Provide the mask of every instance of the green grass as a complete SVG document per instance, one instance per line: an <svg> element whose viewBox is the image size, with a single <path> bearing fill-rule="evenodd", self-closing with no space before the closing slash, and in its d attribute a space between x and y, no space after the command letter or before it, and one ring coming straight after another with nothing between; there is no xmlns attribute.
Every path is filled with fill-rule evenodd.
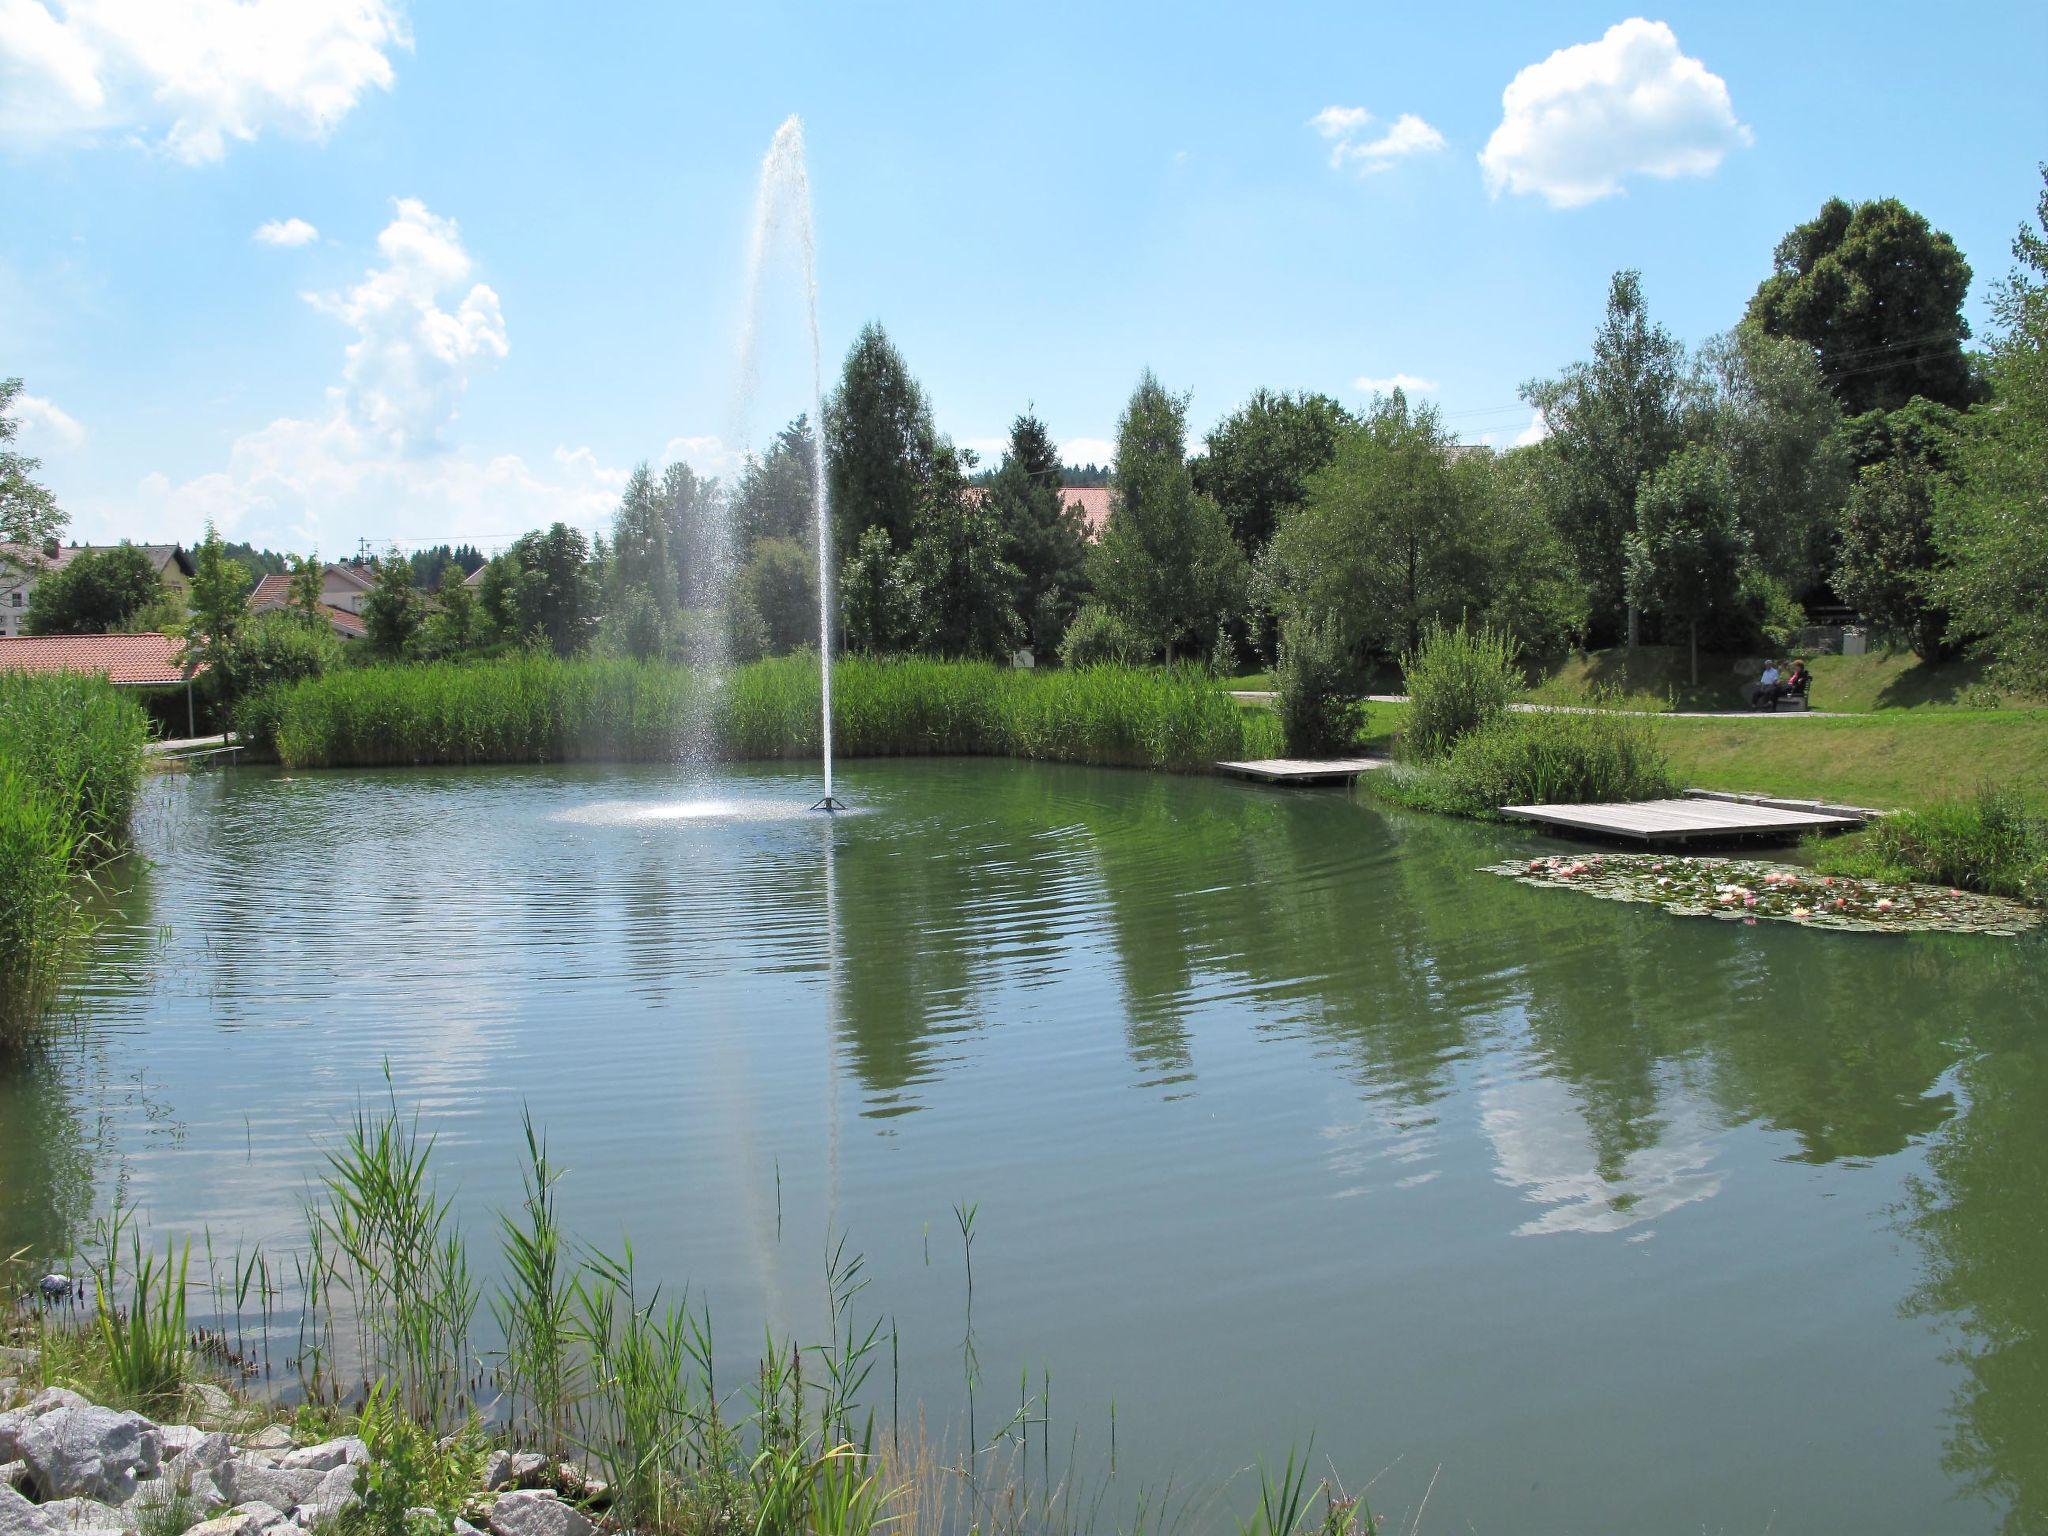
<svg viewBox="0 0 2048 1536"><path fill-rule="evenodd" d="M1987 786L1970 799L1948 801L1880 820L1852 838L1821 843L1816 847L1816 866L1825 873L1889 881L1921 881L1985 892L2048 905L2048 819L2033 813L2010 791Z"/></svg>
<svg viewBox="0 0 2048 1536"><path fill-rule="evenodd" d="M1700 684L1692 685L1683 647L1641 646L1633 654L1621 647L1590 653L1575 653L1554 664L1526 696L1534 702L1569 704L1580 701L1590 689L1606 693L1617 707L1645 710L1734 710L1743 708L1742 688L1758 676L1761 661L1755 656L1702 655ZM1863 713L1932 707L1963 707L1983 684L1983 664L1969 660L1929 665L1907 651L1880 650L1861 656L1808 656L1814 708L1826 712Z"/></svg>
<svg viewBox="0 0 2048 1536"><path fill-rule="evenodd" d="M85 923L78 885L88 871L124 847L130 813L139 788L147 726L141 708L96 678L0 673L0 1048L16 1044L34 1031Z"/></svg>
<svg viewBox="0 0 2048 1536"><path fill-rule="evenodd" d="M718 690L687 668L619 660L563 660L529 656L501 662L343 669L263 696L245 717L267 729L280 762L295 767L570 761L672 761L691 745L694 720L711 755L730 760L819 756L819 682L815 662L797 656L742 667ZM834 747L842 757L950 754L1004 755L1063 762L1206 772L1215 760L1277 750L1279 728L1268 713L1243 710L1201 673L1110 666L1028 673L977 662L846 658L834 668Z"/></svg>
<svg viewBox="0 0 2048 1536"><path fill-rule="evenodd" d="M1409 760L1365 777L1360 784L1372 796L1407 807L1481 819L1495 819L1501 805L1531 803L1569 804L1662 797L1676 790L1668 762L1657 743L1654 723L1642 716L1610 712L1506 713L1460 735L1448 750L1426 760Z"/></svg>

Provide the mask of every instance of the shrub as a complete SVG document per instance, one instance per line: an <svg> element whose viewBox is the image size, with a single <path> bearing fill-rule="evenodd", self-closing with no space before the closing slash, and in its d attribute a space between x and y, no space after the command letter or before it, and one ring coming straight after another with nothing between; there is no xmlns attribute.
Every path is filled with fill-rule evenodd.
<svg viewBox="0 0 2048 1536"><path fill-rule="evenodd" d="M1518 651L1512 638L1485 627L1472 631L1461 625L1453 630L1433 622L1425 627L1416 650L1403 658L1403 672L1411 706L1403 740L1406 755L1417 762L1432 762L1443 758L1463 736L1499 718L1524 682L1516 667Z"/></svg>
<svg viewBox="0 0 2048 1536"><path fill-rule="evenodd" d="M1985 785L1972 800L1952 801L1879 819L1855 838L1821 844L1815 862L1824 872L1895 881L1920 880L2048 905L2048 820L2029 815L2021 798L2010 790Z"/></svg>
<svg viewBox="0 0 2048 1536"><path fill-rule="evenodd" d="M1489 819L1505 804L1578 803L1659 798L1675 792L1676 783L1647 723L1627 714L1590 711L1505 713L1460 737L1449 753L1436 764L1405 764L1400 771L1367 776L1366 787L1383 797L1414 808Z"/></svg>
<svg viewBox="0 0 2048 1536"><path fill-rule="evenodd" d="M1282 627L1275 672L1281 728L1288 753L1323 757L1346 749L1355 738L1353 668L1332 622L1291 617Z"/></svg>
<svg viewBox="0 0 2048 1536"><path fill-rule="evenodd" d="M1150 649L1144 637L1122 618L1100 605L1091 603L1078 610L1060 643L1059 656L1062 665L1074 667L1108 664L1129 665L1149 659Z"/></svg>

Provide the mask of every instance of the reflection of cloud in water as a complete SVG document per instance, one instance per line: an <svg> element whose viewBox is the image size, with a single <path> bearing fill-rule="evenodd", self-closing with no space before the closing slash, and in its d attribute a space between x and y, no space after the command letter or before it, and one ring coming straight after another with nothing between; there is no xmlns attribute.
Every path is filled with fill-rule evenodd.
<svg viewBox="0 0 2048 1536"><path fill-rule="evenodd" d="M1713 1121L1696 1103L1684 1102L1673 1108L1656 1143L1628 1154L1619 1179L1601 1175L1592 1135L1567 1086L1553 1079L1528 1079L1487 1088L1480 1095L1481 1125L1496 1151L1498 1179L1551 1208L1515 1229L1516 1236L1569 1232L1614 1233L1651 1221L1687 1204L1712 1197L1722 1188L1724 1174L1705 1171L1713 1159Z"/></svg>

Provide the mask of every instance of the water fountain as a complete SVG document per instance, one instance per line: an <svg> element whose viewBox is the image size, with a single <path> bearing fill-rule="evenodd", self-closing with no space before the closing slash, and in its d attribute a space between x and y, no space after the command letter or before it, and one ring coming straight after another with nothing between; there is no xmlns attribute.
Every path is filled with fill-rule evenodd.
<svg viewBox="0 0 2048 1536"><path fill-rule="evenodd" d="M802 120L793 113L780 125L763 160L758 184L748 270L748 295L739 353L741 414L752 395L765 272L781 236L793 239L792 253L798 262L810 350L813 501L816 533L821 719L824 796L810 808L830 813L848 808L834 796L832 725L832 641L833 571L831 525L823 427L822 353L818 317L814 229L808 181Z"/></svg>

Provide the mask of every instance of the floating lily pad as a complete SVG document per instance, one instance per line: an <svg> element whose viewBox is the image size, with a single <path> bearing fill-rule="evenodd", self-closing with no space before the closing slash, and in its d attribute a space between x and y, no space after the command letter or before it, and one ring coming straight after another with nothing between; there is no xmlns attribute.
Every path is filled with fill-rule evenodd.
<svg viewBox="0 0 2048 1536"><path fill-rule="evenodd" d="M2043 912L2008 899L1922 884L1902 885L1817 874L1807 869L1752 859L1634 854L1594 854L1575 856L1545 856L1487 866L1482 870L1538 886L1571 888L1602 899L1648 903L1678 915L1714 917L1738 922L1781 921L1816 927L1863 931L1933 931L2015 935L2041 925Z"/></svg>

